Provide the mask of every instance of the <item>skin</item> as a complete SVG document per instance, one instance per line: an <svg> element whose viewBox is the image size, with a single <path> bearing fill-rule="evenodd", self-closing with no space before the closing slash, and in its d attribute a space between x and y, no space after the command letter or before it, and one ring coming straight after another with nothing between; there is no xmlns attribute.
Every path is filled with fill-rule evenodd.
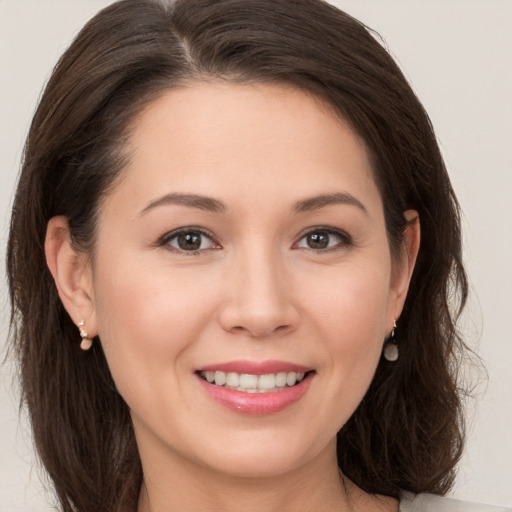
<svg viewBox="0 0 512 512"><path fill-rule="evenodd" d="M332 115L308 94L284 86L202 83L170 91L149 105L133 124L130 139L131 159L118 185L101 204L95 251L91 258L75 252L70 245L66 219L58 216L49 222L46 246L48 264L64 304L76 324L83 318L89 336L99 335L117 387L130 408L145 475L138 512L214 510L219 511L397 511L398 503L392 498L369 496L339 474L336 459L336 433L351 416L367 390L381 356L382 347L402 309L419 245L419 222L412 222L406 230L401 258L392 262L384 221L382 201L374 181L365 146L348 125ZM279 413L252 416L236 413L213 401L202 389L194 372L200 367L237 359L286 361L313 368L316 372L304 397ZM161 199L167 194L205 195L223 204L218 212ZM198 251L181 249L172 230L192 226L207 230ZM297 211L300 201L336 192L346 200ZM328 241L327 249L313 247L305 232L321 228ZM416 213L408 210L406 219L415 219Z"/></svg>

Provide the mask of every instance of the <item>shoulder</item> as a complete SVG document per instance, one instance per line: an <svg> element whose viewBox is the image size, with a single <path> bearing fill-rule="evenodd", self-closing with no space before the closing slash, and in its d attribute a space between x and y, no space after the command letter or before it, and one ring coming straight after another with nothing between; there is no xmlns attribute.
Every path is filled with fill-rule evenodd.
<svg viewBox="0 0 512 512"><path fill-rule="evenodd" d="M404 492L401 496L400 503L400 512L512 512L512 508L494 506L475 503L428 494L421 494L415 495L411 493Z"/></svg>

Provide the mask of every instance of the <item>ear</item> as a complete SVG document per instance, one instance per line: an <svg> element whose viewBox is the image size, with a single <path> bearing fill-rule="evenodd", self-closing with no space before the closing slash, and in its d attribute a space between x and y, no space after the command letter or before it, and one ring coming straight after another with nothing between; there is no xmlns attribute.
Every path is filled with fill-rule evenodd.
<svg viewBox="0 0 512 512"><path fill-rule="evenodd" d="M403 237L403 242L400 253L399 259L394 265L392 276L391 293L392 291L389 315L393 317L389 319L391 327L393 325L393 321L398 319L402 311L406 298L417 257L420 245L420 219L417 211L413 210L406 210L404 214L407 225Z"/></svg>
<svg viewBox="0 0 512 512"><path fill-rule="evenodd" d="M47 228L45 243L45 251L47 264L52 275L60 298L65 308L76 326L82 319L84 323L84 329L90 339L98 334L94 309L92 278L92 273L88 256L78 251L72 245L67 217L59 216L50 219Z"/></svg>

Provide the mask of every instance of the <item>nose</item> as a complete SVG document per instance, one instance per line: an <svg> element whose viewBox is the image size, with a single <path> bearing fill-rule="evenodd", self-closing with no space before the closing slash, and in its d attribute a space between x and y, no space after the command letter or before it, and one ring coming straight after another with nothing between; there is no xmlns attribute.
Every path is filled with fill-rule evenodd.
<svg viewBox="0 0 512 512"><path fill-rule="evenodd" d="M279 256L269 251L260 251L249 254L241 255L230 267L228 271L229 276L226 280L226 297L220 315L220 322L223 329L232 333L244 334L249 337L262 339L284 334L292 331L297 327L300 316L294 300L292 280Z"/></svg>

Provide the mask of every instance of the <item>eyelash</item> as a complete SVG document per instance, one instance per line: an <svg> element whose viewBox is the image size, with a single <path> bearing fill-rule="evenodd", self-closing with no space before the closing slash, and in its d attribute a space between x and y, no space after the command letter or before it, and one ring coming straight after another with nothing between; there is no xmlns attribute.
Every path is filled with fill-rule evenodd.
<svg viewBox="0 0 512 512"><path fill-rule="evenodd" d="M186 256L196 256L207 250L216 250L222 248L214 239L211 233L202 228L191 226L171 231L159 239L157 245L161 247L165 247L178 254ZM324 226L315 226L302 233L298 239L291 247L299 250L310 250L319 253L324 253L333 251L354 245L352 237L345 232L335 228ZM176 239L181 235L200 235L210 239L210 244L215 246L194 250L187 250L169 245L172 240ZM297 245L308 236L315 233L319 233L331 236L333 235L339 238L341 242L332 247L321 248L303 247Z"/></svg>
<svg viewBox="0 0 512 512"><path fill-rule="evenodd" d="M334 228L326 226L315 226L302 233L298 239L292 246L296 246L304 239L309 235L316 233L320 233L328 235L333 235L339 238L341 242L332 247L314 249L310 247L295 247L299 249L311 250L315 252L324 253L338 250L344 248L349 247L354 245L352 237L344 231Z"/></svg>
<svg viewBox="0 0 512 512"><path fill-rule="evenodd" d="M169 250L185 256L195 256L200 254L207 249L214 250L220 249L221 247L214 239L211 233L204 229L199 227L189 226L190 227L179 228L168 233L159 239L158 246L165 247ZM215 247L209 247L205 249L190 250L186 250L171 246L170 243L173 239L177 239L181 235L192 235L190 234L200 235L208 238Z"/></svg>

